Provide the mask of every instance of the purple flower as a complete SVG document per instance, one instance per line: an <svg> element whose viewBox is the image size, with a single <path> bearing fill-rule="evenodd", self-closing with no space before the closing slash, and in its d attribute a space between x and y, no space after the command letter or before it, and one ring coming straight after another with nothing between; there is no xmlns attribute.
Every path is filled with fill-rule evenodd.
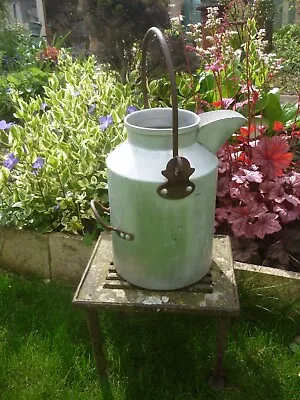
<svg viewBox="0 0 300 400"><path fill-rule="evenodd" d="M106 130L110 124L113 124L113 120L111 115L106 115L108 116L102 116L99 118L100 128L102 130Z"/></svg>
<svg viewBox="0 0 300 400"><path fill-rule="evenodd" d="M56 204L53 208L54 211L58 211L60 208L60 204L58 204L60 203Z"/></svg>
<svg viewBox="0 0 300 400"><path fill-rule="evenodd" d="M15 157L14 153L9 153L11 154L8 154L3 164L3 165L11 171L14 167L19 161L19 159Z"/></svg>
<svg viewBox="0 0 300 400"><path fill-rule="evenodd" d="M47 106L48 107L47 103L43 102L40 107L41 112L42 111L46 111Z"/></svg>
<svg viewBox="0 0 300 400"><path fill-rule="evenodd" d="M90 115L94 115L96 109L96 105L94 104L93 103L90 107L89 105L88 112Z"/></svg>
<svg viewBox="0 0 300 400"><path fill-rule="evenodd" d="M5 92L8 94L12 92L12 89L9 87L5 89Z"/></svg>
<svg viewBox="0 0 300 400"><path fill-rule="evenodd" d="M133 106L128 106L126 109L126 113L129 114L133 113L133 112L137 111L137 107Z"/></svg>
<svg viewBox="0 0 300 400"><path fill-rule="evenodd" d="M39 157L37 157L36 161L32 164L32 168L34 171L34 173L37 173L39 169L40 170L43 167L44 163L45 162L43 158Z"/></svg>
<svg viewBox="0 0 300 400"><path fill-rule="evenodd" d="M6 121L5 120L1 120L0 123L0 129L3 130L9 129L10 127L14 125L14 123L6 123Z"/></svg>

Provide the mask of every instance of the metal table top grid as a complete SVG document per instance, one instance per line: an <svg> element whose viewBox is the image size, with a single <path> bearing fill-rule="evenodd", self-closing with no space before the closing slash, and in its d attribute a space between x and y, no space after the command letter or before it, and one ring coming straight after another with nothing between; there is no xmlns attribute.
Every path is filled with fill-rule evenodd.
<svg viewBox="0 0 300 400"><path fill-rule="evenodd" d="M229 238L225 236L215 236L213 246L213 262L210 272L196 284L185 288L169 291L156 291L140 288L129 283L120 277L114 268L113 261L111 234L104 231L99 238L73 299L73 305L84 308L113 309L125 311L131 308L135 310L158 310L168 312L188 312L200 314L237 316L239 312L239 305Z"/></svg>

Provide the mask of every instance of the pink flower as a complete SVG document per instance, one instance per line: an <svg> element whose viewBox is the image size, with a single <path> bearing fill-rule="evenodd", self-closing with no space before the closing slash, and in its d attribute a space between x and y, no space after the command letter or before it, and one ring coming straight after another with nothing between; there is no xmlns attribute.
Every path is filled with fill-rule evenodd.
<svg viewBox="0 0 300 400"><path fill-rule="evenodd" d="M187 52L197 53L197 49L195 47L190 45L186 45L185 48Z"/></svg>
<svg viewBox="0 0 300 400"><path fill-rule="evenodd" d="M281 226L278 220L277 221L278 216L274 213L266 213L264 214L259 216L257 220L253 225L253 232L255 236L261 239L263 239L267 234L271 234L277 232L281 230Z"/></svg>
<svg viewBox="0 0 300 400"><path fill-rule="evenodd" d="M228 109L232 103L236 100L233 98L223 98L222 101L222 106L226 109Z"/></svg>
<svg viewBox="0 0 300 400"><path fill-rule="evenodd" d="M209 65L208 64L205 68L206 70L210 70L214 72L218 72L222 70L223 69L223 65L221 64L221 60L220 59L216 60L213 64Z"/></svg>
<svg viewBox="0 0 300 400"><path fill-rule="evenodd" d="M258 144L252 149L252 159L254 163L260 166L263 173L270 179L272 179L276 176L281 176L283 173L283 169L288 168L291 162L293 157L293 153L288 153L289 146L287 142L282 138L278 136L274 136L270 138L263 136L260 140Z"/></svg>

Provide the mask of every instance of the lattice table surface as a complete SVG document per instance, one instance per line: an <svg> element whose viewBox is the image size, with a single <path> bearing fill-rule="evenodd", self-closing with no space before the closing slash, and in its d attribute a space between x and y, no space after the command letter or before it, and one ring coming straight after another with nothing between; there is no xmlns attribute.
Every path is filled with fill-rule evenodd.
<svg viewBox="0 0 300 400"><path fill-rule="evenodd" d="M127 282L120 277L114 268L111 234L104 231L99 238L96 244L92 255L83 275L73 299L73 304L79 307L104 308L113 308L126 311L130 307L141 310L150 308L168 312L193 312L201 314L229 315L234 316L239 314L239 305L229 236L215 236L213 244L213 260L210 272L196 284L180 289L169 291L156 291L140 288Z"/></svg>

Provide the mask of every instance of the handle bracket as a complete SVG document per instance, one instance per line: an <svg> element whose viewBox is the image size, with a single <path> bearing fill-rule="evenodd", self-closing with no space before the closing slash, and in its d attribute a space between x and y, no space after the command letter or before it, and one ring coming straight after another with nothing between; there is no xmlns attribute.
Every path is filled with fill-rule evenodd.
<svg viewBox="0 0 300 400"><path fill-rule="evenodd" d="M120 238L128 241L132 241L134 239L134 235L133 234L117 228L111 226L106 224L102 219L99 214L97 209L97 205L104 212L109 212L109 208L104 207L102 204L95 200L92 200L90 204L93 212L96 219L100 224L103 228L109 231L113 231L117 233L117 234Z"/></svg>

